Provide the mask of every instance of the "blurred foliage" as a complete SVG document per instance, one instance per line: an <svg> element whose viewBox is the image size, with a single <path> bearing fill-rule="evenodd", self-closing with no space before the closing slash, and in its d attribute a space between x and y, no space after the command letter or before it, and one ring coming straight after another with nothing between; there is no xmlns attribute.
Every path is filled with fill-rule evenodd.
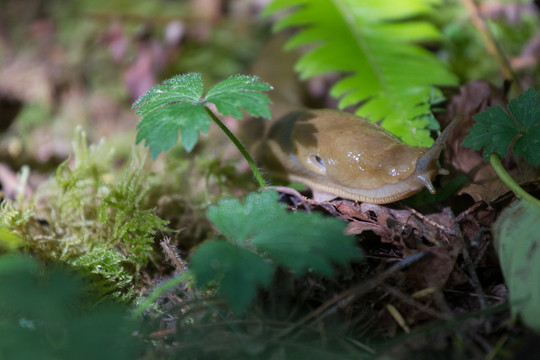
<svg viewBox="0 0 540 360"><path fill-rule="evenodd" d="M215 281L219 283L218 294L227 299L231 309L239 313L244 313L255 297L258 288L268 288L277 265L291 270L299 276L308 271L330 277L335 274L335 264L344 266L353 261L360 261L363 257L363 253L355 244L355 239L344 235L344 224L337 219L301 212L287 213L283 204L278 203L278 192L271 190L267 190L260 193L250 193L242 204L236 199L224 199L216 206L210 207L206 216L226 236L226 241L221 240L207 241L197 248L191 255L191 264L198 286L204 286Z"/></svg>
<svg viewBox="0 0 540 360"><path fill-rule="evenodd" d="M190 359L279 359L316 360L335 359L340 360L373 358L375 350L363 343L360 336L354 336L346 332L343 325L318 322L311 324L296 324L292 322L265 318L265 316L254 312L240 318L231 313L213 307L199 309L180 317L177 323L177 331L176 338L180 346L171 346L160 352L164 358L179 357ZM198 318L197 325L191 322L191 318Z"/></svg>
<svg viewBox="0 0 540 360"><path fill-rule="evenodd" d="M226 19L216 26L211 28L209 38L204 40L188 39L183 43L181 57L164 75L164 79L180 73L195 72L202 74L207 86L212 86L216 83L232 75L249 72L250 66L258 54L262 44L268 36L269 30L267 26L259 26L255 27L247 23L245 19Z"/></svg>
<svg viewBox="0 0 540 360"><path fill-rule="evenodd" d="M0 343L0 359L133 359L141 355L142 344L133 334L133 330L141 326L128 317L128 309L116 304L103 303L97 307L93 305L94 298L90 297L86 290L86 284L71 274L60 268L45 268L33 260L19 255L5 255L0 257Z"/></svg>
<svg viewBox="0 0 540 360"><path fill-rule="evenodd" d="M433 15L441 28L443 46L440 54L447 59L452 72L460 78L460 84L477 79L485 79L495 84L502 84L503 79L496 60L493 56L486 57L486 45L481 35L471 21L468 13L460 0L445 0L440 7L441 11L437 11ZM519 55L525 46L534 36L539 29L537 15L533 13L524 13L520 20L511 22L504 18L494 19L484 18L501 49L509 59ZM517 3L521 1L510 0L502 3Z"/></svg>
<svg viewBox="0 0 540 360"><path fill-rule="evenodd" d="M185 15L189 4L185 1L180 1L160 0L148 2L144 1L118 0L111 1L109 0L78 0L78 1L83 12L106 12L119 15L126 14L138 15L149 18L168 17L172 15L180 16Z"/></svg>
<svg viewBox="0 0 540 360"><path fill-rule="evenodd" d="M9 252L15 250L21 246L23 242L20 236L18 236L15 232L11 231L7 225L3 224L0 227L0 254L4 252ZM0 211L4 212L6 209L5 203L1 205Z"/></svg>
<svg viewBox="0 0 540 360"><path fill-rule="evenodd" d="M513 317L520 320L535 331L540 333L540 238L540 206L521 199L505 209L495 223L493 228L495 243L510 296L510 303Z"/></svg>

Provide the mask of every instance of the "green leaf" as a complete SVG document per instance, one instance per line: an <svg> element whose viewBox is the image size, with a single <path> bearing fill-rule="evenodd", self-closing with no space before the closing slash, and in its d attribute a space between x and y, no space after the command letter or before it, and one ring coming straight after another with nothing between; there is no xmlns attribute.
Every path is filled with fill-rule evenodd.
<svg viewBox="0 0 540 360"><path fill-rule="evenodd" d="M236 118L242 118L240 107L244 108L249 114L258 117L264 117L270 119L271 115L268 106L271 102L268 96L261 92L272 90L272 87L268 84L260 81L258 77L254 76L238 75L229 78L215 85L207 94L205 101L214 104L219 112L224 115L230 115Z"/></svg>
<svg viewBox="0 0 540 360"><path fill-rule="evenodd" d="M256 76L236 75L215 85L208 93L207 98L203 97L204 92L201 74L195 73L176 76L151 89L137 100L133 105L137 113L143 116L137 127L138 131L136 142L144 141L149 148L153 160L163 151L168 151L178 141L178 131L180 130L182 143L186 151L190 152L196 144L199 138L199 132L208 133L211 119L205 111L205 106L209 103L213 103L221 114L241 118L243 113L240 108L244 108L247 112L254 116L262 116L270 118L270 112L268 106L270 101L267 95L261 92L271 90L272 86L260 81Z"/></svg>
<svg viewBox="0 0 540 360"><path fill-rule="evenodd" d="M228 238L233 243L254 248L280 265L290 268L298 272L302 272L310 268L315 272L324 275L332 275L332 263L345 264L353 260L358 260L362 258L361 252L355 245L354 237L345 236L343 232L346 224L334 218L326 218L318 214L307 214L299 212L291 213L286 211L284 205L278 203L278 193L273 190L250 194L246 199L245 204L241 204L237 199L222 200L217 206L210 207L206 215Z"/></svg>
<svg viewBox="0 0 540 360"><path fill-rule="evenodd" d="M490 107L485 111L474 116L476 122L463 141L463 145L476 150L483 148L483 155L486 160L490 154L495 153L502 157L506 156L508 149L514 140L513 150L515 154L520 155L522 154L526 160L536 166L540 163L540 103L538 100L538 92L532 88L523 93L516 99L512 99L508 106L508 113L504 111L501 107Z"/></svg>
<svg viewBox="0 0 540 360"><path fill-rule="evenodd" d="M160 107L176 102L185 102L192 103L202 101L203 90L202 75L197 73L190 73L185 75L179 75L164 81L162 85L156 86L151 89L144 94L133 104L133 108L137 108L136 113L144 116L148 113L155 110Z"/></svg>
<svg viewBox="0 0 540 360"><path fill-rule="evenodd" d="M513 149L516 155L524 155L524 158L532 164L536 166L540 163L540 126L537 125L529 130L526 135L519 138L514 145Z"/></svg>
<svg viewBox="0 0 540 360"><path fill-rule="evenodd" d="M285 213L285 206L281 204L277 203L277 193L273 191L265 191L260 193L250 193L246 198L243 205L237 198L225 199L219 202L218 206L211 206L207 212L207 218L231 241L242 245L264 228L267 224Z"/></svg>
<svg viewBox="0 0 540 360"><path fill-rule="evenodd" d="M441 35L432 24L416 19L423 18L433 12L433 5L439 1L427 0L395 1L391 0L371 1L339 0L273 0L264 11L269 15L285 9L289 10L275 25L276 30L293 27L301 29L288 41L287 48L310 47L295 66L303 79L326 73L339 72L346 75L331 88L331 95L340 99L339 107L359 106L356 113L373 121L382 120L383 127L411 145L428 145L433 142L426 127L428 123L426 114L430 114L430 97L434 85L456 85L457 80L436 56L413 43L438 40Z"/></svg>
<svg viewBox="0 0 540 360"><path fill-rule="evenodd" d="M261 257L247 250L243 249L225 241L207 241L195 250L191 256L191 269L196 275L196 281L199 286L203 286L212 281L219 281L220 285L218 291L220 295L227 299L233 311L239 313L243 313L251 302L255 298L257 287L266 287L270 284L273 274L274 268Z"/></svg>
<svg viewBox="0 0 540 360"><path fill-rule="evenodd" d="M496 153L501 157L505 157L511 141L519 132L519 128L508 114L500 107L489 107L487 110L474 116L475 124L469 131L463 142L463 146L471 147L474 151L484 147L483 155L486 160L491 153Z"/></svg>
<svg viewBox="0 0 540 360"><path fill-rule="evenodd" d="M267 277L254 279L252 273L259 272L265 263L273 270L278 265L290 269L299 274L309 270L328 277L334 273L334 264L344 265L351 261L362 260L362 252L355 244L355 238L344 235L345 223L334 218L324 217L320 214L309 214L300 212L292 213L287 212L284 205L278 203L278 193L272 190L259 193L249 194L243 204L236 199L224 199L216 206L211 206L207 212L207 217L227 238L228 242L214 242L208 245L204 244L193 253L192 260L192 268L199 284L204 284L211 280L218 280L222 277L219 288L220 293L228 298L229 302L239 302L247 306L246 299L253 299L257 285L264 286ZM213 260L216 265L211 269L206 269ZM234 284L236 280L244 283L243 287Z"/></svg>
<svg viewBox="0 0 540 360"><path fill-rule="evenodd" d="M528 326L540 333L540 238L538 234L540 234L540 208L524 199L513 204L503 211L495 223L493 229L495 243L502 269L508 288L512 313L514 317L518 317Z"/></svg>
<svg viewBox="0 0 540 360"><path fill-rule="evenodd" d="M334 264L344 265L352 261L362 259L362 253L355 245L355 238L344 235L345 223L335 218L325 217L317 213L309 214L302 212L285 213L281 216L271 220L254 237L251 243L279 265L291 269L299 274L309 270L325 276L330 276L334 274Z"/></svg>
<svg viewBox="0 0 540 360"><path fill-rule="evenodd" d="M7 359L120 359L131 359L138 358L143 354L142 342L132 334L134 329L138 329L141 325L128 319L129 309L118 304L103 302L96 304L94 299L88 295L87 285L71 273L59 268L52 269L41 266L31 259L19 255L0 257L0 301L0 359Z"/></svg>
<svg viewBox="0 0 540 360"><path fill-rule="evenodd" d="M145 139L145 145L150 147L151 156L154 160L163 151L167 151L176 144L178 137L178 131L181 126L182 130L182 139L184 147L188 152L192 150L198 139L198 131L208 132L209 127L211 120L204 111L203 105L199 103L174 103L146 115L137 126L138 132L136 141L138 143Z"/></svg>

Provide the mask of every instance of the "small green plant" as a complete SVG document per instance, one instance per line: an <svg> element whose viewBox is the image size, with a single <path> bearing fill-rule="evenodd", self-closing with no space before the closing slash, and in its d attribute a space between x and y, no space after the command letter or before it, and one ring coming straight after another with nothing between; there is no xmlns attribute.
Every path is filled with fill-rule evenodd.
<svg viewBox="0 0 540 360"><path fill-rule="evenodd" d="M373 121L382 121L383 127L409 144L428 146L433 142L426 127L433 117L430 111L430 101L433 97L433 85L455 85L457 80L436 56L415 44L421 42L432 42L441 39L438 30L430 23L424 20L435 11L433 5L439 1L427 0L399 1L387 0L375 1L335 0L273 0L264 11L269 15L284 10L288 10L282 18L275 23L274 29L297 28L301 29L286 44L287 49L310 46L308 50L295 65L303 79L332 72L345 74L331 89L331 95L340 99L339 108L357 106L357 114Z"/></svg>
<svg viewBox="0 0 540 360"><path fill-rule="evenodd" d="M540 201L527 193L510 177L501 164L500 158L505 156L510 148L517 155L521 155L533 165L538 165L540 161L540 104L538 100L538 92L530 88L516 99L511 100L508 106L508 112L498 106L489 108L485 111L474 116L476 123L470 130L463 142L464 146L477 150L483 148L483 157L488 159L500 178L516 195L540 206Z"/></svg>
<svg viewBox="0 0 540 360"><path fill-rule="evenodd" d="M154 87L138 99L133 106L143 118L138 125L137 143L144 141L149 148L153 160L163 151L167 151L178 141L178 130L181 130L181 141L186 151L190 152L198 141L199 132L207 133L212 120L223 130L247 160L255 176L261 187L267 185L251 157L244 147L223 123L218 118L208 106L214 104L218 112L224 115L229 115L238 119L242 117L242 108L253 116L259 116L270 118L270 111L267 105L271 100L262 92L273 89L270 85L260 81L256 76L237 75L218 83L203 96L204 92L201 74L194 73L179 75L165 81L160 85Z"/></svg>
<svg viewBox="0 0 540 360"><path fill-rule="evenodd" d="M540 290L538 286L540 277L540 253L538 249L540 245L539 233L540 201L528 193L515 182L501 165L501 157L505 156L510 148L516 154L521 155L532 164L537 165L540 161L540 106L537 90L529 89L517 98L510 101L507 112L500 107L491 107L474 117L476 122L462 144L477 150L483 148L484 158L488 159L502 181L521 199L503 211L495 223L493 229L496 248L498 252L501 265L508 287L511 306L513 316L521 318L523 322L536 331L540 331Z"/></svg>
<svg viewBox="0 0 540 360"><path fill-rule="evenodd" d="M300 275L307 271L330 277L334 272L333 264L345 265L351 261L358 261L362 259L362 253L355 245L355 238L343 235L346 224L334 218L323 217L319 214L308 214L304 212L287 213L284 204L279 204L277 191L269 190L260 193L250 193L243 204L236 199L226 199L208 209L207 216L225 237L225 241L221 239L205 242L192 253L191 266L199 286L203 286L215 281L219 282L218 293L226 298L234 311L243 313L254 298L258 287L269 287L276 265L288 269Z"/></svg>
<svg viewBox="0 0 540 360"><path fill-rule="evenodd" d="M284 206L277 203L278 197L276 191L265 191L259 194L248 194L244 204L235 199L226 199L208 210L207 217L225 236L227 241L219 240L207 241L197 248L191 256L191 266L198 286L205 286L211 283L218 283L218 294L227 299L232 310L243 313L255 297L257 288L269 287L276 266L282 266L300 274L309 269L316 273L330 276L333 272L332 263L342 264L361 259L362 253L354 244L354 239L343 235L344 224L336 219L322 218L319 214L286 213ZM234 76L216 85L203 97L203 87L200 74L188 74L176 76L151 89L135 102L134 106L143 117L138 126L137 142L145 140L153 158L172 147L177 141L179 129L184 148L190 152L198 140L198 131L207 132L211 121L215 121L236 145L249 163L261 187L265 187L265 182L249 155L240 143L211 110L208 105L212 103L221 114L240 118L242 114L241 107L254 116L270 117L268 96L261 92L271 89L270 85L260 82L256 77L240 75Z"/></svg>

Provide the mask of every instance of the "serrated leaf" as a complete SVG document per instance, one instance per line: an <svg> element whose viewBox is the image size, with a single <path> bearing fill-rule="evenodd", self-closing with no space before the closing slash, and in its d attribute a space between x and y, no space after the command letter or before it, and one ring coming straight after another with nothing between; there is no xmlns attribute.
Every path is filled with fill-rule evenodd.
<svg viewBox="0 0 540 360"><path fill-rule="evenodd" d="M196 102L202 100L203 90L202 75L198 73L191 73L183 75L179 75L164 81L162 85L155 86L144 94L133 104L132 108L137 108L136 114L144 115L164 105L176 102Z"/></svg>
<svg viewBox="0 0 540 360"><path fill-rule="evenodd" d="M236 118L241 118L242 114L240 108L244 108L250 114L257 117L261 116L269 119L271 117L269 109L267 105L271 103L269 97L262 92L272 90L272 87L268 84L260 81L257 76L236 75L215 85L207 94L205 101L214 104L219 112L224 115L230 115Z"/></svg>
<svg viewBox="0 0 540 360"><path fill-rule="evenodd" d="M206 98L202 97L204 92L201 74L195 73L176 76L151 89L138 99L133 105L137 113L143 116L137 127L138 131L136 142L144 141L149 148L153 160L163 151L168 151L178 141L178 131L180 130L182 143L186 151L190 152L196 144L199 138L199 132L206 134L212 121L205 110L205 106L212 102L220 113L238 118L242 117L241 107L254 116L262 116L270 118L270 111L268 107L270 101L267 95L261 92L271 90L272 86L260 81L256 76L237 75L219 83L210 90Z"/></svg>
<svg viewBox="0 0 540 360"><path fill-rule="evenodd" d="M523 93L516 99L512 99L508 106L508 113L504 111L501 107L490 107L485 111L474 116L476 122L470 130L463 142L464 146L471 147L474 151L483 148L483 155L486 160L490 154L495 153L501 157L505 156L510 146L514 140L513 151L518 155L522 154L528 161L534 165L540 164L540 103L538 100L538 92L532 88Z"/></svg>
<svg viewBox="0 0 540 360"><path fill-rule="evenodd" d="M265 286L266 275L273 273L275 266L279 265L292 270L299 274L309 270L322 275L332 275L334 271L333 264L345 264L351 261L360 260L363 256L361 250L355 246L355 239L344 235L345 224L334 218L323 217L319 214L293 213L287 212L284 205L277 203L278 195L276 191L269 190L259 193L250 193L243 204L236 199L224 199L216 206L211 206L207 212L208 219L227 237L228 242L213 242L209 245L204 244L193 253L192 260L192 268L200 285L212 280L220 280L219 290L222 295L227 296L230 302L238 302L238 310L246 310L239 305L246 306L253 297L257 286ZM250 273L263 271L265 277L260 278ZM261 264L270 266L271 272ZM206 269L210 263L213 269Z"/></svg>
<svg viewBox="0 0 540 360"><path fill-rule="evenodd" d="M535 125L537 125L540 119L540 104L538 101L538 92L531 88L520 94L518 99L514 99L510 100L508 107L509 111L523 128L526 132Z"/></svg>
<svg viewBox="0 0 540 360"><path fill-rule="evenodd" d="M489 107L487 110L474 116L475 124L469 131L463 142L463 146L471 147L474 151L484 147L483 155L486 160L491 153L496 153L503 158L506 154L511 141L519 132L519 128L512 118L500 107Z"/></svg>
<svg viewBox="0 0 540 360"><path fill-rule="evenodd" d="M246 198L243 204L236 198L225 199L219 202L218 206L211 206L207 212L207 218L231 241L242 244L252 237L264 227L267 222L272 220L281 215L285 212L285 206L277 203L277 193L273 191L265 191L260 193L250 193Z"/></svg>
<svg viewBox="0 0 540 360"><path fill-rule="evenodd" d="M275 218L268 222L265 227L255 235L251 243L263 252L277 264L291 269L299 275L310 269L314 272L326 276L331 276L334 272L334 264L342 265L362 258L362 253L355 245L355 238L344 235L344 229L346 224L334 218L324 217L320 214L309 214L301 212L285 213L284 216Z"/></svg>
<svg viewBox="0 0 540 360"><path fill-rule="evenodd" d="M523 155L526 160L535 166L540 165L540 124L528 130L527 136L523 136L519 138L514 145L513 149L516 155Z"/></svg>
<svg viewBox="0 0 540 360"><path fill-rule="evenodd" d="M162 151L168 151L171 147L175 145L178 139L178 130L182 127L182 143L187 152L192 150L198 139L198 131L208 132L211 120L205 112L202 103L174 103L155 111L151 112L144 117L137 126L138 132L136 142L145 141L145 145L149 147L152 159L156 159Z"/></svg>
<svg viewBox="0 0 540 360"><path fill-rule="evenodd" d="M382 120L382 126L411 145L428 145L433 142L426 127L428 123L425 115L430 113L430 96L434 85L455 85L457 80L436 56L412 43L420 41L433 41L441 38L438 30L431 24L417 19L432 12L435 1L431 0L395 1L391 0L371 1L337 0L273 0L265 10L266 16L285 9L290 9L275 25L276 30L293 27L301 29L289 41L286 48L295 48L310 44L310 48L296 64L296 69L303 79L330 72L340 72L346 75L331 88L331 95L340 99L339 107L359 106L356 113L373 121Z"/></svg>
<svg viewBox="0 0 540 360"><path fill-rule="evenodd" d="M503 211L495 223L493 229L495 243L502 269L508 288L512 313L514 317L519 317L527 325L536 331L540 332L540 224L540 208L524 200L521 200L513 204Z"/></svg>
<svg viewBox="0 0 540 360"><path fill-rule="evenodd" d="M345 223L333 218L324 218L318 214L288 213L282 204L277 203L278 195L276 191L266 191L259 193L253 193L248 196L244 204L235 199L223 200L216 206L211 207L207 213L207 217L227 236L230 241L240 245L254 248L280 265L290 268L299 273L311 268L315 272L325 275L330 275L332 271L332 263L343 264L355 260L361 259L362 255L360 250L356 247L354 238L343 235Z"/></svg>
<svg viewBox="0 0 540 360"><path fill-rule="evenodd" d="M203 286L212 281L219 281L220 285L218 289L218 293L227 299L233 311L239 313L243 313L256 295L256 291L258 287L267 287L270 283L273 274L274 268L261 257L247 250L234 245L225 241L209 241L204 243L195 250L191 256L191 268L195 275L198 286Z"/></svg>

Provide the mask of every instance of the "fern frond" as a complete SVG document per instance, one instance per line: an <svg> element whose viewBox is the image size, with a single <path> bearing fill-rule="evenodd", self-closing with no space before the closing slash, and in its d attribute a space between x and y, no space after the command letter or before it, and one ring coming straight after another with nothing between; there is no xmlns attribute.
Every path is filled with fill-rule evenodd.
<svg viewBox="0 0 540 360"><path fill-rule="evenodd" d="M265 14L272 14L285 9L290 9L275 25L276 30L294 27L301 28L287 43L286 48L311 47L296 64L296 69L303 79L330 72L341 72L345 76L332 87L331 95L340 99L339 108L358 106L356 114L374 121L382 121L382 126L411 145L428 145L433 142L427 129L428 119L426 115L431 116L429 99L434 85L455 85L457 80L437 57L414 43L438 40L440 35L433 25L425 21L411 19L430 14L438 0L410 0L406 1L382 0L273 0L265 10Z"/></svg>

